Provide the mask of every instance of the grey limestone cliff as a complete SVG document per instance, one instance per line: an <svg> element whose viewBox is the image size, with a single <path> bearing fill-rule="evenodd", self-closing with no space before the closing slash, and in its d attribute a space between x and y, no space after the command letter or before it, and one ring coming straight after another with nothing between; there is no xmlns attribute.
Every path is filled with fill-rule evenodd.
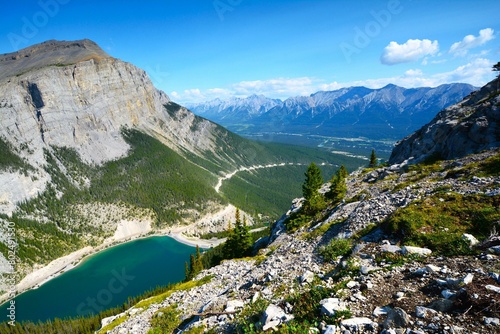
<svg viewBox="0 0 500 334"><path fill-rule="evenodd" d="M146 72L129 63L110 57L94 43L88 40L71 42L50 41L13 53L0 56L0 137L14 147L17 154L36 167L36 177L30 177L18 172L0 171L0 210L10 212L16 202L35 195L44 189L49 177L43 169L45 162L43 150L51 150L52 145L74 148L87 163L99 164L125 155L130 148L120 133L123 127L134 127L158 139L177 152L191 152L201 156L206 152L215 150L214 124L198 117L180 106L173 113L164 106L171 103L168 96L154 87Z"/></svg>

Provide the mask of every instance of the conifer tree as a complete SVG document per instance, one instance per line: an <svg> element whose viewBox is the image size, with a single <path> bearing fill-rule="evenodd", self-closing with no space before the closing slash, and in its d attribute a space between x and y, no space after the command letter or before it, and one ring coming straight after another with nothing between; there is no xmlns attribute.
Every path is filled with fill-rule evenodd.
<svg viewBox="0 0 500 334"><path fill-rule="evenodd" d="M194 269L195 265L195 258L194 254L190 254L189 274L186 278L187 281L191 280L195 275Z"/></svg>
<svg viewBox="0 0 500 334"><path fill-rule="evenodd" d="M372 148L372 152L371 152L369 165L370 167L374 167L377 166L377 158L375 152L374 148L373 150Z"/></svg>
<svg viewBox="0 0 500 334"><path fill-rule="evenodd" d="M196 253L190 255L190 259L189 266L187 262L185 264L185 280L188 281L195 277L202 269L203 271L203 265L201 252L199 247L197 244L196 249Z"/></svg>
<svg viewBox="0 0 500 334"><path fill-rule="evenodd" d="M191 278L191 271L189 265L189 264L186 260L185 265L185 281L189 281Z"/></svg>
<svg viewBox="0 0 500 334"><path fill-rule="evenodd" d="M494 65L493 66L492 70L498 72L497 77L497 91L499 90L500 78L500 62L498 62Z"/></svg>
<svg viewBox="0 0 500 334"><path fill-rule="evenodd" d="M201 258L201 252L199 246L200 245L196 245L195 261L194 266L194 270L193 270L195 274L192 276L194 276L200 272L202 269L203 271L203 266Z"/></svg>
<svg viewBox="0 0 500 334"><path fill-rule="evenodd" d="M240 239L241 256L249 255L250 252L253 244L253 240L250 231L249 226L248 228L246 217L243 218L243 223L241 226L241 230L239 239Z"/></svg>
<svg viewBox="0 0 500 334"><path fill-rule="evenodd" d="M235 217L235 225L237 225L241 223L241 220L239 208L236 208Z"/></svg>
<svg viewBox="0 0 500 334"><path fill-rule="evenodd" d="M304 183L302 187L303 194L305 201L303 206L306 214L313 214L320 210L324 207L324 200L322 195L318 191L323 183L323 178L320 169L313 161L309 166L305 174L305 179Z"/></svg>
<svg viewBox="0 0 500 334"><path fill-rule="evenodd" d="M237 208L235 218L235 227L231 230L227 239L224 245L224 258L239 258L244 256L248 254L252 245L252 240L249 229L246 222L246 218L244 218L243 224L241 221L239 208L238 210Z"/></svg>
<svg viewBox="0 0 500 334"><path fill-rule="evenodd" d="M326 193L326 197L331 200L332 200L332 204L336 205L341 202L344 198L347 191L346 180L348 173L343 164L332 178L330 182L331 183L330 190Z"/></svg>
<svg viewBox="0 0 500 334"><path fill-rule="evenodd" d="M498 72L498 78L500 78L500 62L497 62L494 66L493 64L493 69L491 70Z"/></svg>

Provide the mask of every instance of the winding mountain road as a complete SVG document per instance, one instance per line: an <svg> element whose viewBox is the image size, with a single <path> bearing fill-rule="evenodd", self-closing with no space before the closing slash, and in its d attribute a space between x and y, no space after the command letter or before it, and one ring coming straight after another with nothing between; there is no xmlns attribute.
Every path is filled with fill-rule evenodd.
<svg viewBox="0 0 500 334"><path fill-rule="evenodd" d="M219 177L217 185L215 187L216 192L220 193L220 188L222 185L223 181L227 180L233 177L236 173L244 171L251 171L259 169L278 167L289 166L297 166L306 165L302 163L288 163L282 162L284 163L277 163L265 165L256 165L248 167L241 167L238 169L232 172L221 177Z"/></svg>

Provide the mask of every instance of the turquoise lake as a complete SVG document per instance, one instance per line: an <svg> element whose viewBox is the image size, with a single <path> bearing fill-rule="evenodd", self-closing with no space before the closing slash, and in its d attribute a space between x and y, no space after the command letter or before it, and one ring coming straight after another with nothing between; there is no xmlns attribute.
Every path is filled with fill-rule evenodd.
<svg viewBox="0 0 500 334"><path fill-rule="evenodd" d="M70 317L84 316L123 304L129 296L135 296L161 285L178 282L184 279L185 262L189 261L190 254L195 253L195 248L180 243L169 237L150 237L119 245L100 252L86 259L75 268L49 281L36 289L27 291L15 298L16 314L16 322L27 320L34 321ZM0 322L7 321L7 303L1 307L2 318Z"/></svg>

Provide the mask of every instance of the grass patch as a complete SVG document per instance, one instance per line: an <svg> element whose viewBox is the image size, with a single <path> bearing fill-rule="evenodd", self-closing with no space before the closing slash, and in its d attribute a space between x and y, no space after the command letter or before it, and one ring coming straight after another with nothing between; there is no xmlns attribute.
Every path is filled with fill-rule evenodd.
<svg viewBox="0 0 500 334"><path fill-rule="evenodd" d="M323 321L328 324L338 324L342 319L351 318L351 313L349 309L342 311L337 311L334 317L329 317L325 315L321 315L320 301L331 297L339 290L327 288L320 286L315 286L308 290L294 295L287 298L286 301L293 306L294 321L289 323L290 328L285 328L285 333L289 333L289 329L305 325L309 326L317 327L321 321Z"/></svg>
<svg viewBox="0 0 500 334"><path fill-rule="evenodd" d="M208 283L214 278L210 275L208 275L199 280L196 280L185 282L175 284L169 287L168 291L164 292L160 294L141 301L133 306L136 308L147 308L151 305L156 303L160 303L170 296L173 292L178 291L185 291Z"/></svg>
<svg viewBox="0 0 500 334"><path fill-rule="evenodd" d="M120 316L122 317L117 318L107 325L99 330L97 333L98 334L105 334L109 331L110 331L125 321L128 317L127 315Z"/></svg>
<svg viewBox="0 0 500 334"><path fill-rule="evenodd" d="M351 238L354 239L360 239L366 236L374 231L378 228L378 224L372 223L371 223L361 230L356 232Z"/></svg>
<svg viewBox="0 0 500 334"><path fill-rule="evenodd" d="M156 334L171 333L181 324L181 320L179 318L181 312L177 309L177 305L172 305L167 307L159 309L153 317L151 321L152 329L148 331L148 334Z"/></svg>
<svg viewBox="0 0 500 334"><path fill-rule="evenodd" d="M350 254L353 244L352 240L348 239L337 239L335 238L330 241L330 243L326 245L319 248L318 252L320 256L322 256L325 262L331 262L335 260L340 256L345 256Z"/></svg>
<svg viewBox="0 0 500 334"><path fill-rule="evenodd" d="M422 260L422 258L416 254L409 254L405 256L399 253L381 252L376 255L375 260L378 265L384 264L388 264L388 269L391 269L395 267L399 267L407 263L412 262L418 262Z"/></svg>
<svg viewBox="0 0 500 334"><path fill-rule="evenodd" d="M249 334L258 333L259 331L255 324L259 321L263 313L269 304L269 301L262 298L258 298L255 302L250 304L243 309L237 316L235 320L236 333L241 334Z"/></svg>
<svg viewBox="0 0 500 334"><path fill-rule="evenodd" d="M343 221L331 221L331 222L323 224L317 228L308 233L305 234L304 237L306 240L311 241L323 235L334 225Z"/></svg>
<svg viewBox="0 0 500 334"><path fill-rule="evenodd" d="M480 173L478 173L478 176L500 176L500 153L497 153L497 154L493 156L488 158L480 163L479 162L479 167Z"/></svg>
<svg viewBox="0 0 500 334"><path fill-rule="evenodd" d="M300 210L299 212L295 212L290 215L284 222L284 224L288 233L292 233L299 229L300 228L309 224L313 218L313 217L303 213Z"/></svg>
<svg viewBox="0 0 500 334"><path fill-rule="evenodd" d="M417 201L405 208L398 210L383 223L382 227L386 233L393 234L402 239L405 244L428 248L441 255L449 256L458 255L466 255L471 253L470 247L461 237L463 233L470 233L480 239L487 237L495 225L500 219L500 196L464 195L453 193L432 195L421 201Z"/></svg>

